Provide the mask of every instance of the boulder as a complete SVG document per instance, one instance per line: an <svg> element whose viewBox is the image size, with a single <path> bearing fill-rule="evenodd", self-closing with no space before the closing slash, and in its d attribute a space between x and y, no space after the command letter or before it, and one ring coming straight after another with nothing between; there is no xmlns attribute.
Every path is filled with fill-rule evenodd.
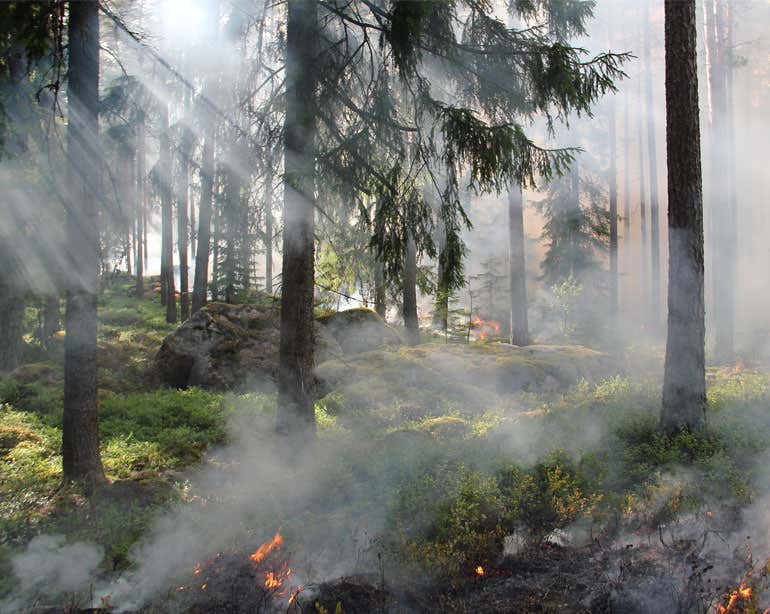
<svg viewBox="0 0 770 614"><path fill-rule="evenodd" d="M318 318L318 322L322 324L335 339L346 355L353 355L378 349L384 346L401 346L403 342L398 332L387 324L375 311L365 308L356 308L329 314Z"/></svg>
<svg viewBox="0 0 770 614"><path fill-rule="evenodd" d="M157 372L164 383L172 387L183 388L194 386L220 390L239 388L271 388L278 371L278 356L280 336L279 303L269 295L264 295L254 304L235 305L213 302L206 305L165 339L156 357ZM317 321L315 326L316 346L316 363L358 353L383 346L401 344L400 336L373 311L366 309L354 309L324 316Z"/></svg>

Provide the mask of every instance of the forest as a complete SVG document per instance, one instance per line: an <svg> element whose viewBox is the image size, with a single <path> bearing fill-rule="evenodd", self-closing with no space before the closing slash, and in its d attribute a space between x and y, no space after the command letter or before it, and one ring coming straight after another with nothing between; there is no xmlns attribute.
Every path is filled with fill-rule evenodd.
<svg viewBox="0 0 770 614"><path fill-rule="evenodd" d="M0 15L0 613L444 613L770 614L770 275L770 214L765 147L770 137L770 4L764 0L2 0Z"/></svg>

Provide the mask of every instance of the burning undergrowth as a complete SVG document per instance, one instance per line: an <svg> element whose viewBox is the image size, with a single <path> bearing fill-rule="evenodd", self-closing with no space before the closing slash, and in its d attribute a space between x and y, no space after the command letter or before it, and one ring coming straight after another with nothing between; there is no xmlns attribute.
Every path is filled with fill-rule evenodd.
<svg viewBox="0 0 770 614"><path fill-rule="evenodd" d="M250 555L246 552L222 551L202 562L195 563L184 584L178 585L171 595L163 599L158 607L170 607L181 611L194 612L224 611L231 612L265 612L297 610L296 601L303 588L295 579L294 571L289 565L289 553L284 550L285 542L279 531L272 539L261 544Z"/></svg>
<svg viewBox="0 0 770 614"><path fill-rule="evenodd" d="M97 565L98 555L80 579L89 578L76 603L106 605L120 611L152 612L257 611L335 612L338 602L343 612L518 611L634 612L682 611L743 613L768 606L762 562L770 553L763 447L768 430L758 399L747 392L745 383L712 390L711 432L665 439L656 433L656 396L633 383L613 379L594 386L582 384L546 408L497 417L450 414L469 425L465 430L426 430L411 422L383 427L375 415L364 430L361 409L350 423L345 408L320 413L321 441L312 458L282 447L273 434L273 407L263 396L242 396L240 406L229 409L229 446L211 451L205 464L181 477L185 502L159 514L151 530L131 549L131 566L117 574ZM15 604L62 603L34 589ZM23 560L30 575L39 567L36 550ZM744 419L757 426L752 434L735 428ZM745 536L752 535L754 557L746 556Z"/></svg>

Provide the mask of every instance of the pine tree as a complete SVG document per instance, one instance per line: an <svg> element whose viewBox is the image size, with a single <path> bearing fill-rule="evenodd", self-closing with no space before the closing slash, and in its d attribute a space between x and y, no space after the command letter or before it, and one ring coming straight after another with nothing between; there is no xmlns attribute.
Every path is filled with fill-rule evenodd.
<svg viewBox="0 0 770 614"><path fill-rule="evenodd" d="M67 233L70 258L66 312L63 437L62 451L64 482L82 482L88 490L104 480L99 447L97 379L97 295L99 280L99 203L102 197L99 191L101 160L99 149L99 10L97 0L81 0L69 3L69 67L67 153L69 166L68 173Z"/></svg>
<svg viewBox="0 0 770 614"><path fill-rule="evenodd" d="M669 265L668 302L668 325L661 419L661 428L669 434L681 428L696 429L704 424L706 405L705 370L705 338L703 234L703 208L698 95L696 15L695 0L665 0L666 96L668 187Z"/></svg>
<svg viewBox="0 0 770 614"><path fill-rule="evenodd" d="M509 188L508 200L509 234L509 250L510 318L510 344L521 346L529 345L529 333L527 303L526 267L523 223L524 219L523 212L524 208L523 195L520 187Z"/></svg>
<svg viewBox="0 0 770 614"><path fill-rule="evenodd" d="M314 168L316 124L319 37L318 6L313 0L288 0L286 36L286 111L284 123L284 171L286 179L284 185L281 326L279 357L277 430L289 436L300 445L315 438L313 363L314 359L313 312L314 278L314 200L315 182Z"/></svg>

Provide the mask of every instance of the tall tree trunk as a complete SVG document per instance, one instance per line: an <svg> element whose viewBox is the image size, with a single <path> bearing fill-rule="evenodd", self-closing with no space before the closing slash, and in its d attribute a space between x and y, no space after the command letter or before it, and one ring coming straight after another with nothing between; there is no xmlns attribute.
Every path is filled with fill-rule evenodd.
<svg viewBox="0 0 770 614"><path fill-rule="evenodd" d="M313 328L314 286L315 162L317 61L319 28L316 3L311 0L288 0L286 40L286 111L284 129L284 166L286 179L284 183L283 245L280 342L279 357L277 432L289 435L298 443L316 440L316 425L314 411L314 341Z"/></svg>
<svg viewBox="0 0 770 614"><path fill-rule="evenodd" d="M417 260L416 245L414 240L410 235L407 241L405 253L404 267L403 306L403 314L407 340L408 345L416 345L419 341L419 324L417 310L416 283L417 281Z"/></svg>
<svg viewBox="0 0 770 614"><path fill-rule="evenodd" d="M374 256L375 257L374 272L375 294L374 299L375 311L384 319L387 313L385 276L384 263L378 257L375 249ZM375 220L377 217L381 200L377 200L375 207Z"/></svg>
<svg viewBox="0 0 770 614"><path fill-rule="evenodd" d="M144 268L143 247L146 230L144 223L145 213L146 186L145 179L146 175L145 162L145 128L143 120L138 123L136 130L137 148L136 146L135 176L137 200L136 218L135 222L136 226L135 234L136 238L135 266L136 274L135 295L140 298L144 296Z"/></svg>
<svg viewBox="0 0 770 614"><path fill-rule="evenodd" d="M623 189L623 263L625 274L629 274L629 264L631 256L631 202L630 179L630 123L629 96L627 92L624 96L624 126L623 130L624 138L623 148L624 152L624 165L623 170L624 174Z"/></svg>
<svg viewBox="0 0 770 614"><path fill-rule="evenodd" d="M387 311L386 300L386 292L384 274L384 267L382 262L378 259L375 260L374 281L375 285L374 300L374 306L377 314L384 319L386 316Z"/></svg>
<svg viewBox="0 0 770 614"><path fill-rule="evenodd" d="M646 180L644 156L644 140L643 113L637 113L639 179L639 188L641 251L640 257L641 265L641 302L644 321L646 324L649 311L649 277L648 252L647 213ZM641 109L643 100L642 89L642 80L640 75L639 84L639 104ZM640 42L642 37L640 32Z"/></svg>
<svg viewBox="0 0 770 614"><path fill-rule="evenodd" d="M728 51L726 43L726 0L714 0L707 5L712 9L708 17L708 42L710 59L711 127L710 166L710 193L711 231L714 250L712 256L713 306L715 333L715 359L719 362L731 362L734 357L734 276L735 250L734 213L732 205L729 171L731 163L728 153L730 142L728 110Z"/></svg>
<svg viewBox="0 0 770 614"><path fill-rule="evenodd" d="M568 218L568 240L569 274L574 278L576 275L576 256L578 251L577 240L577 227L580 222L580 171L579 162L576 158L571 168L572 196L569 202L570 210Z"/></svg>
<svg viewBox="0 0 770 614"><path fill-rule="evenodd" d="M211 280L209 286L212 301L218 301L220 297L220 289L219 284L221 276L220 268L221 264L220 259L220 252L222 217L222 191L223 173L221 163L218 168L214 187L214 203L216 207L212 214L213 216L212 273Z"/></svg>
<svg viewBox="0 0 770 614"><path fill-rule="evenodd" d="M44 302L43 314L42 339L45 346L49 347L55 334L60 328L61 324L60 311L60 296L55 292L45 297Z"/></svg>
<svg viewBox="0 0 770 614"><path fill-rule="evenodd" d="M99 232L98 221L101 156L99 149L99 27L98 4L97 0L81 0L69 3L69 70L67 151L68 169L67 246L70 257L66 306L66 322L64 384L63 440L62 447L64 481L82 483L87 492L105 479L101 462L99 446L97 381L97 293L99 281Z"/></svg>
<svg viewBox="0 0 770 614"><path fill-rule="evenodd" d="M12 246L6 237L0 237L0 260L3 264L0 268L0 371L15 369L21 362L23 347L23 320L25 308L24 294L20 284L20 267Z"/></svg>
<svg viewBox="0 0 770 614"><path fill-rule="evenodd" d="M201 159L201 193L199 207L198 238L198 244L195 257L195 270L192 303L192 312L196 312L205 305L207 298L209 264L211 244L211 230L214 166L214 131L211 119L208 115L205 119L205 128L204 141Z"/></svg>
<svg viewBox="0 0 770 614"><path fill-rule="evenodd" d="M177 192L177 233L180 279L180 311L181 321L186 321L190 316L189 277L188 258L188 228L189 220L188 215L190 204L189 200L190 188L190 160L193 148L193 134L189 126L183 128L180 157L179 188ZM186 110L191 107L189 89L184 96Z"/></svg>
<svg viewBox="0 0 770 614"><path fill-rule="evenodd" d="M226 172L224 202L224 220L225 233L224 246L225 254L222 266L224 270L225 286L225 303L236 303L236 270L239 263L236 254L236 249L239 224L239 217L241 182L239 173L233 168L228 168Z"/></svg>
<svg viewBox="0 0 770 614"><path fill-rule="evenodd" d="M654 107L651 50L651 30L648 6L645 2L645 52L646 75L645 79L647 120L650 191L650 236L651 258L651 324L654 331L659 332L661 323L660 312L660 284L661 276L660 272L659 219L659 192L657 162L656 127Z"/></svg>
<svg viewBox="0 0 770 614"><path fill-rule="evenodd" d="M610 219L609 256L610 266L609 301L610 315L613 326L618 314L618 238L617 173L616 112L613 100L610 107L609 128L610 154L609 185L609 211Z"/></svg>
<svg viewBox="0 0 770 614"><path fill-rule="evenodd" d="M669 253L668 325L661 419L661 428L668 434L682 428L694 429L704 425L706 404L705 373L705 356L703 215L696 38L696 15L695 0L665 0L666 90Z"/></svg>
<svg viewBox="0 0 770 614"><path fill-rule="evenodd" d="M508 196L509 240L510 307L510 341L512 345L523 346L529 344L526 272L526 267L523 204L523 194L520 186L511 186Z"/></svg>
<svg viewBox="0 0 770 614"><path fill-rule="evenodd" d="M273 166L272 159L268 159L265 183L265 197L264 201L265 227L264 243L265 251L265 288L266 292L272 294L273 290L272 280L273 276L273 214L272 210L273 204Z"/></svg>
<svg viewBox="0 0 770 614"><path fill-rule="evenodd" d="M437 273L437 287L433 319L434 326L439 326L445 334L448 328L449 302L449 283L447 278L446 255L446 230L443 224L439 222L438 245L439 249Z"/></svg>
<svg viewBox="0 0 770 614"><path fill-rule="evenodd" d="M170 136L168 122L168 105L164 100L160 105L160 139L158 168L160 177L161 215L161 284L162 298L165 297L166 319L167 323L176 323L177 315L173 266L173 217Z"/></svg>

